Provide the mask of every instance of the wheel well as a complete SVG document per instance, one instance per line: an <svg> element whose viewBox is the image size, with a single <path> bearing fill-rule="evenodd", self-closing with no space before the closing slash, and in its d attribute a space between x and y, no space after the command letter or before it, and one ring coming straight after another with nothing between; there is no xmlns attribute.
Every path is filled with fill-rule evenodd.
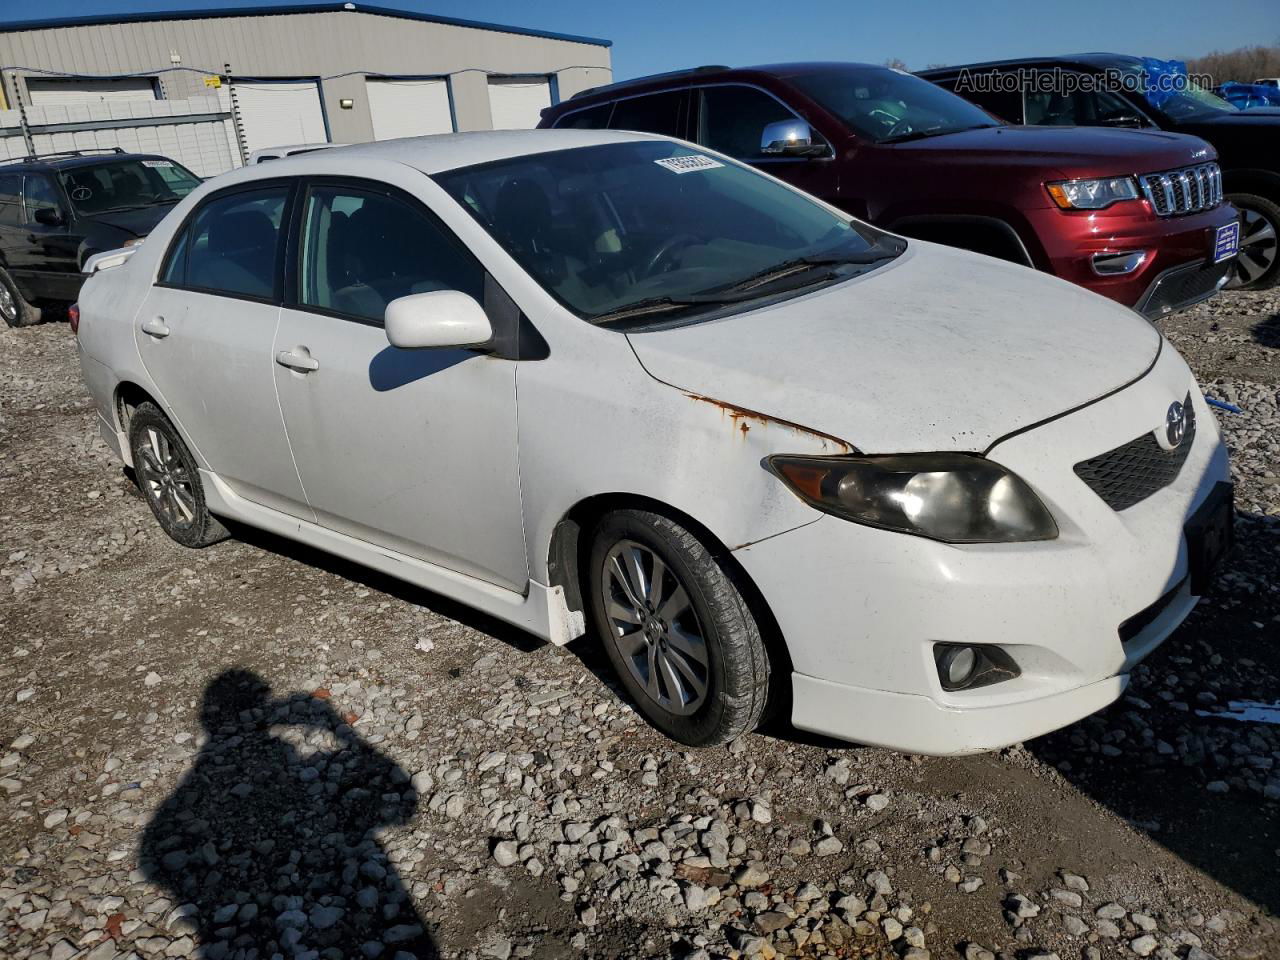
<svg viewBox="0 0 1280 960"><path fill-rule="evenodd" d="M548 554L548 572L551 585L563 587L569 608L587 614L584 598L591 533L600 519L608 513L622 509L638 509L660 514L684 527L708 548L742 594L757 622L770 657L771 674L786 679L792 673L792 664L783 634L762 593L738 560L718 537L696 519L658 500L634 494L614 493L594 496L579 502L561 519L553 532ZM790 682L771 684L771 699L790 697Z"/></svg>
<svg viewBox="0 0 1280 960"><path fill-rule="evenodd" d="M1223 181L1224 194L1241 193L1250 193L1268 198L1280 204L1280 175L1261 170L1223 171Z"/></svg>
<svg viewBox="0 0 1280 960"><path fill-rule="evenodd" d="M902 219L888 228L909 237L948 245L1027 266L1034 265L1026 248L1012 227L1003 221L987 218L936 218L921 217Z"/></svg>
<svg viewBox="0 0 1280 960"><path fill-rule="evenodd" d="M150 402L155 404L155 400L140 386L131 382L123 382L116 388L115 403L116 417L121 429L127 436L131 419L134 412L143 402Z"/></svg>

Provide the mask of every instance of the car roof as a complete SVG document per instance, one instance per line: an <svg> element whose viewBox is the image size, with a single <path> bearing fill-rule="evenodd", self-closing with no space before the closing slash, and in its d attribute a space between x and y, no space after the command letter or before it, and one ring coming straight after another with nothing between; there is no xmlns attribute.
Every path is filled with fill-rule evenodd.
<svg viewBox="0 0 1280 960"><path fill-rule="evenodd" d="M1028 57L963 64L959 64L916 72L921 76L927 78L948 76L965 69L974 70L1023 66L1032 64L1041 65L1052 64L1085 66L1098 69L1117 67L1127 67L1140 64L1142 60L1136 56L1110 53L1097 52L1090 53Z"/></svg>
<svg viewBox="0 0 1280 960"><path fill-rule="evenodd" d="M715 65L698 66L682 70L643 76L583 90L569 99L544 110L543 116L556 115L592 102L614 98L620 94L641 90L685 85L696 81L701 83L731 80L752 80L764 75L784 79L835 69L859 68L886 70L884 65L847 61L801 61L738 67Z"/></svg>
<svg viewBox="0 0 1280 960"><path fill-rule="evenodd" d="M244 179L268 178L293 173L322 172L332 174L349 165L351 173L359 173L363 162L380 160L403 164L429 175L463 167L540 153L620 142L665 139L654 135L621 131L563 130L511 130L443 134L342 146L284 156L267 164L249 165L223 177L238 177L245 171Z"/></svg>
<svg viewBox="0 0 1280 960"><path fill-rule="evenodd" d="M40 168L62 170L95 165L107 162L129 159L170 159L161 155L146 153L104 152L74 153L60 154L56 153L0 160L0 170L7 172L36 169Z"/></svg>

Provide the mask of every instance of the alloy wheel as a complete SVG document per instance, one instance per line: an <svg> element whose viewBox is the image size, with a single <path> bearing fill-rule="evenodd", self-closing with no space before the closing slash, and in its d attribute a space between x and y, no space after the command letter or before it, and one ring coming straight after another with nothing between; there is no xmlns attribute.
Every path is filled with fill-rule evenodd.
<svg viewBox="0 0 1280 960"><path fill-rule="evenodd" d="M196 520L196 503L192 476L166 436L154 427L147 427L145 443L138 450L137 467L143 488L157 512L176 528L187 528Z"/></svg>
<svg viewBox="0 0 1280 960"><path fill-rule="evenodd" d="M0 313L6 321L12 323L17 317L17 305L12 293L4 283L0 281Z"/></svg>
<svg viewBox="0 0 1280 960"><path fill-rule="evenodd" d="M612 641L632 677L652 700L672 714L687 715L696 711L707 698L710 672L706 638L685 587L673 571L653 550L632 540L620 540L605 556L601 589Z"/></svg>
<svg viewBox="0 0 1280 960"><path fill-rule="evenodd" d="M1278 255L1277 238L1277 226L1259 211L1241 206L1241 234L1239 252L1233 266L1227 288L1238 288L1253 282L1263 276L1275 263Z"/></svg>

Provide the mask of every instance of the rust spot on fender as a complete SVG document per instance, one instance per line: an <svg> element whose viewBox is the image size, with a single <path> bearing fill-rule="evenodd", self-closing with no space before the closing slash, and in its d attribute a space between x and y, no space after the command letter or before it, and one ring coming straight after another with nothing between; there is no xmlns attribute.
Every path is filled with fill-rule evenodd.
<svg viewBox="0 0 1280 960"><path fill-rule="evenodd" d="M736 405L686 391L685 395L695 401L709 404L719 409L723 416L727 416L744 439L749 432L754 422L768 428L770 424L818 439L825 448L831 447L840 452L849 453L857 453L856 448L850 443L832 435L789 421Z"/></svg>

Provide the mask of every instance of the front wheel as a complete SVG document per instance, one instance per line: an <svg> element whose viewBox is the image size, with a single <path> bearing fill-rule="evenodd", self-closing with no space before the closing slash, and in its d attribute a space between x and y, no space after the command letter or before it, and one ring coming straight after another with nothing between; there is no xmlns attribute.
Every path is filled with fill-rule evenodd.
<svg viewBox="0 0 1280 960"><path fill-rule="evenodd" d="M172 539L185 546L196 548L210 545L228 536L228 531L208 510L202 483L194 458L167 417L151 402L143 402L134 412L130 421L130 448L138 482L159 524Z"/></svg>
<svg viewBox="0 0 1280 960"><path fill-rule="evenodd" d="M1226 197L1241 213L1240 247L1226 287L1238 289L1268 289L1280 281L1280 249L1277 244L1280 227L1280 205L1268 198L1252 194L1231 194Z"/></svg>
<svg viewBox="0 0 1280 960"><path fill-rule="evenodd" d="M639 710L655 727L673 739L693 747L725 743L756 728L763 718L769 687L769 661L760 629L733 577L708 547L682 526L662 515L640 510L619 510L605 516L596 527L589 557L588 586L595 625L618 676Z"/></svg>
<svg viewBox="0 0 1280 960"><path fill-rule="evenodd" d="M5 269L0 269L0 314L9 327L20 327L35 324L41 319L41 310L28 302L19 289L12 276Z"/></svg>

